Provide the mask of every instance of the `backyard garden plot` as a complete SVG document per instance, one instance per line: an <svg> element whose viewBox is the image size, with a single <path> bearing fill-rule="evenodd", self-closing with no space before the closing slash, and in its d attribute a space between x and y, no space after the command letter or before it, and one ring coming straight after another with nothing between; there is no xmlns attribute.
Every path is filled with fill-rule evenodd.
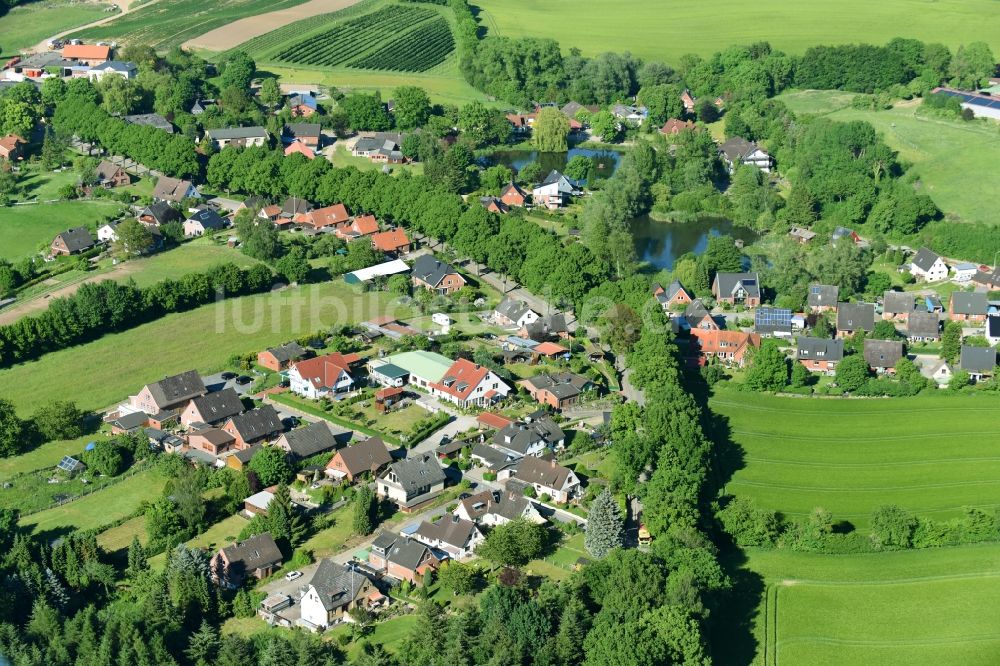
<svg viewBox="0 0 1000 666"><path fill-rule="evenodd" d="M837 400L799 399L721 391L709 402L713 412L727 421L731 439L741 448L742 464L725 486L726 494L753 497L759 505L798 519L819 506L832 512L835 520L845 520L864 530L868 525L872 511L880 505L896 504L920 516L940 520L958 517L966 507L979 507L991 512L1000 504L1000 427L996 420L997 409L990 397L967 396L921 397L885 400Z"/></svg>

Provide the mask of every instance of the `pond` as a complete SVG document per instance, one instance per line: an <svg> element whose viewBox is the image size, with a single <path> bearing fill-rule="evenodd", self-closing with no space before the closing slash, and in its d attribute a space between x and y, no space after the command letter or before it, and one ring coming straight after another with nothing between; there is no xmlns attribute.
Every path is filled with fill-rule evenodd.
<svg viewBox="0 0 1000 666"><path fill-rule="evenodd" d="M676 259L687 253L701 254L707 248L708 240L711 236L728 235L749 245L758 239L758 234L744 227L736 227L729 219L718 217L706 217L686 222L658 222L645 215L632 220L630 224L637 257L640 262L647 262L657 269L671 270Z"/></svg>
<svg viewBox="0 0 1000 666"><path fill-rule="evenodd" d="M566 153L540 153L536 151L523 150L509 151L498 151L479 159L480 164L487 167L501 164L510 168L516 172L531 162L539 162L543 174L547 174L553 170L564 171L569 160L578 155L588 157L594 160L597 175L601 178L609 178L614 172L621 160L621 154L614 151L607 151L579 148L572 148Z"/></svg>

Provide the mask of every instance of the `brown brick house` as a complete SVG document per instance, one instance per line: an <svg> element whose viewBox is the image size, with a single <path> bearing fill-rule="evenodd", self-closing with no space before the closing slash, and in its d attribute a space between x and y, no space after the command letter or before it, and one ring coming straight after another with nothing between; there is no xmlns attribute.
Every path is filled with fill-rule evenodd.
<svg viewBox="0 0 1000 666"><path fill-rule="evenodd" d="M294 341L281 346L267 349L258 353L257 358L257 364L275 372L279 372L288 368L290 364L303 358L306 356L306 350Z"/></svg>
<svg viewBox="0 0 1000 666"><path fill-rule="evenodd" d="M113 164L106 160L102 160L99 164L96 170L96 185L103 188L108 189L127 186L131 184L131 180L129 174L120 166Z"/></svg>
<svg viewBox="0 0 1000 666"><path fill-rule="evenodd" d="M338 450L326 466L326 474L333 477L346 478L348 482L353 482L356 477L365 473L370 473L374 476L382 469L393 461L383 441L377 437L373 437Z"/></svg>
<svg viewBox="0 0 1000 666"><path fill-rule="evenodd" d="M219 428L213 427L209 427L191 431L187 436L188 448L198 450L216 457L226 452L234 445L236 440L234 436L227 432Z"/></svg>
<svg viewBox="0 0 1000 666"><path fill-rule="evenodd" d="M51 244L51 252L53 256L60 255L66 256L79 253L84 252L94 247L95 242L89 230L84 227L76 227L60 233L55 237Z"/></svg>
<svg viewBox="0 0 1000 666"><path fill-rule="evenodd" d="M440 296L453 293L461 289L467 283L464 279L451 265L439 261L431 255L421 255L414 263L412 270L412 281L414 286L437 292Z"/></svg>
<svg viewBox="0 0 1000 666"><path fill-rule="evenodd" d="M238 588L248 576L259 580L268 577L282 567L283 557L270 533L264 531L241 542L236 542L219 550L211 559L210 570L214 582L222 587Z"/></svg>
<svg viewBox="0 0 1000 666"><path fill-rule="evenodd" d="M273 406L266 404L253 410L231 417L222 428L235 438L234 448L244 449L258 442L263 442L279 434L284 430L281 420Z"/></svg>

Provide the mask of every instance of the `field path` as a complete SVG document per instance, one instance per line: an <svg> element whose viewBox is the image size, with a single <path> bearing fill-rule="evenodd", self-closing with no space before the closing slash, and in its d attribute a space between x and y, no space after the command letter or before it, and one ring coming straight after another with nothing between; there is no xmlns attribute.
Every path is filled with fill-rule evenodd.
<svg viewBox="0 0 1000 666"><path fill-rule="evenodd" d="M110 0L111 4L118 6L121 11L116 13L110 14L106 17L90 23L68 29L47 38L38 43L33 49L36 52L44 52L48 50L48 44L51 40L56 39L77 31L102 25L129 13L137 0ZM159 1L159 0L150 0L140 4L144 7Z"/></svg>
<svg viewBox="0 0 1000 666"><path fill-rule="evenodd" d="M26 315L35 314L47 308L52 299L74 294L83 284L107 280L118 280L135 271L137 267L136 262L123 262L108 271L79 279L63 284L54 290L37 293L24 300L19 300L10 306L0 311L0 325L7 325Z"/></svg>
<svg viewBox="0 0 1000 666"><path fill-rule="evenodd" d="M212 51L225 51L256 37L299 20L326 13L338 11L356 4L360 0L309 0L308 2L289 8L249 17L243 18L186 41L182 46L186 48L200 48Z"/></svg>

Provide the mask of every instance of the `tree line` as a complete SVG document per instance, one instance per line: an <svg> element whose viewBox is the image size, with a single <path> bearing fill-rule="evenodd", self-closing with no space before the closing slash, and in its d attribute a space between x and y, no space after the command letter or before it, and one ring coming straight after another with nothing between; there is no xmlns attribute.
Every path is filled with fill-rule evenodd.
<svg viewBox="0 0 1000 666"><path fill-rule="evenodd" d="M37 358L47 353L98 338L108 333L125 330L168 314L192 309L222 297L226 298L267 291L274 281L271 269L261 263L245 270L233 264L220 264L201 272L190 273L178 280L167 279L146 287L138 287L131 280L125 283L109 280L83 284L73 295L54 299L45 312L37 316L23 317L13 323L0 328L0 367L8 367L13 364Z"/></svg>

